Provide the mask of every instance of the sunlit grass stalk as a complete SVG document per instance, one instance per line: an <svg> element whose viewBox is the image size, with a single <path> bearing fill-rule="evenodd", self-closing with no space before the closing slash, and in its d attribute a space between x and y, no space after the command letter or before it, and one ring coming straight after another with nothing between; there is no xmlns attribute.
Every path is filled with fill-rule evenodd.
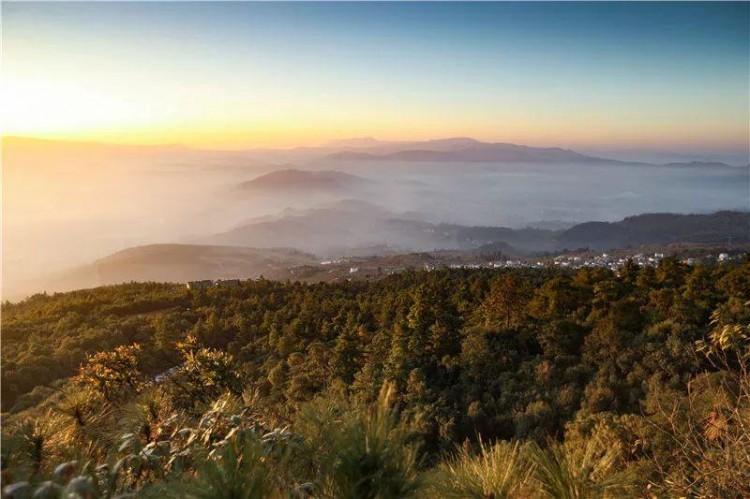
<svg viewBox="0 0 750 499"><path fill-rule="evenodd" d="M560 499L578 499L612 497L622 497L627 483L626 477L618 471L617 466L620 450L616 445L606 447L596 440L589 440L584 447L550 441L544 449L533 443L529 448L529 456L535 467L533 478L533 486L544 496Z"/></svg>
<svg viewBox="0 0 750 499"><path fill-rule="evenodd" d="M532 469L531 464L526 457L524 448L519 442L499 442L491 446L480 440L479 449L476 453L465 447L461 447L456 455L441 463L432 475L426 496L431 497L492 499L500 499L518 497L522 488L529 478Z"/></svg>

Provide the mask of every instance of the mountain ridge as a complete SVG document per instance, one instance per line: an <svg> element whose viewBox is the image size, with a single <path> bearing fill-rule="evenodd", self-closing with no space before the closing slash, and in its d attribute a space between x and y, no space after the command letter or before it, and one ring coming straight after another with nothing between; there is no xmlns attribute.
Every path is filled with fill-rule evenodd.
<svg viewBox="0 0 750 499"><path fill-rule="evenodd" d="M653 163L620 160L583 154L573 150L560 147L540 147L500 142L486 142L468 137L453 137L416 141L385 141L370 137L334 140L317 146L271 147L251 147L228 149L197 148L178 143L152 144L124 144L90 141L86 142L21 136L4 136L2 140L3 147L8 152L49 147L56 148L69 148L92 147L98 151L111 150L119 154L152 154L183 153L206 154L213 158L218 154L229 157L241 157L257 155L292 155L295 159L301 155L314 157L319 160L374 161L398 161L400 154L407 153L406 157L419 155L410 151L430 151L447 153L442 156L438 154L430 155L430 161L507 161L534 162L536 156L542 156L535 160L564 162L577 161L629 165L709 167L750 168L744 161L738 167L723 162L702 160ZM503 150L520 155L520 159L510 159L488 156L488 150Z"/></svg>
<svg viewBox="0 0 750 499"><path fill-rule="evenodd" d="M560 163L597 163L611 165L653 166L674 167L738 168L740 168L719 161L691 161L685 162L651 163L635 161L626 161L587 155L568 149L557 147L536 147L505 143L486 143L475 141L474 145L453 149L431 149L424 143L415 144L419 147L384 153L367 152L360 150L346 150L327 154L320 159L335 161L377 161L381 162L402 161L468 162Z"/></svg>
<svg viewBox="0 0 750 499"><path fill-rule="evenodd" d="M429 222L409 214L397 214L368 203L341 205L334 203L322 207L297 211L275 219L241 225L229 231L202 238L199 242L206 243L256 247L262 244L296 248L328 256L347 250L352 251L358 246L387 245L397 250L469 249L501 241L521 251L533 252L583 248L601 250L639 245L680 242L697 243L750 242L750 212L721 211L710 214L649 213L631 216L615 222L589 221L561 230L529 228L516 229L494 226L474 226Z"/></svg>
<svg viewBox="0 0 750 499"><path fill-rule="evenodd" d="M278 170L257 177L251 180L240 183L237 188L244 189L260 189L293 190L307 189L326 190L341 190L364 185L369 181L353 174L331 170L302 170L294 168Z"/></svg>
<svg viewBox="0 0 750 499"><path fill-rule="evenodd" d="M21 296L44 290L49 292L88 288L126 282L182 282L205 279L257 278L262 275L272 280L326 275L320 260L325 258L354 257L396 257L420 252L451 251L479 254L492 250L511 258L535 257L577 250L603 251L651 246L668 246L676 244L717 245L750 244L750 212L726 211L704 214L650 213L631 216L615 222L588 221L563 230L434 224L391 212L368 203L344 201L341 207L334 203L312 210L293 210L278 218L250 224L188 244L169 243L140 245L121 250L87 264L72 268L47 280L45 284L30 282L14 295Z"/></svg>

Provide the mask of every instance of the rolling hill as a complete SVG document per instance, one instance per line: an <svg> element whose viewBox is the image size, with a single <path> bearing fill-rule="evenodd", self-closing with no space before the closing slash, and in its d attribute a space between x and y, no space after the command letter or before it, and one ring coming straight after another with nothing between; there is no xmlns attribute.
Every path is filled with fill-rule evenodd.
<svg viewBox="0 0 750 499"><path fill-rule="evenodd" d="M49 279L44 284L28 283L28 289L20 289L17 294L42 291L53 292L94 287L135 281L140 282L183 282L205 279L256 278L260 276L282 279L288 277L288 269L295 266L311 264L317 261L312 255L288 248L270 248L260 249L240 247L181 244L153 244L124 249L86 265L77 267Z"/></svg>
<svg viewBox="0 0 750 499"><path fill-rule="evenodd" d="M711 214L678 214L662 213L646 214L630 217L616 223L596 222L589 222L577 225L559 233L555 239L557 246L569 248L586 247L597 249L619 248L639 245L681 243L750 243L750 213L723 211Z"/></svg>
<svg viewBox="0 0 750 499"><path fill-rule="evenodd" d="M287 190L322 190L327 191L346 190L367 185L369 181L361 177L346 173L328 170L324 171L310 171L295 169L285 169L266 174L249 181L240 184L238 188L246 190L271 190L275 192Z"/></svg>
<svg viewBox="0 0 750 499"><path fill-rule="evenodd" d="M200 243L256 247L290 247L324 256L367 252L370 248L386 248L390 251L428 251L436 249L471 249L502 242L508 245L518 253L583 248L599 250L656 244L687 243L750 243L750 213L726 211L709 214L647 214L630 217L618 222L587 222L562 230L528 228L516 229L501 227L430 223L414 214L397 214L369 203L348 200L329 204L306 210L288 210L278 217L249 222L229 231L200 239Z"/></svg>
<svg viewBox="0 0 750 499"><path fill-rule="evenodd" d="M380 256L403 261L411 252L453 251L452 257L445 252L443 260L472 258L488 252L501 253L507 257L520 258L586 248L595 251L644 247L656 248L676 245L725 246L750 244L750 213L725 211L711 214L680 214L658 213L633 216L617 222L586 222L564 230L470 226L451 224L434 224L421 220L414 214L396 214L368 203L348 200L305 210L287 210L279 216L250 221L230 231L203 238L196 244L154 244L129 248L47 279L43 282L30 282L6 298L15 299L39 291L55 292L129 282L182 282L205 279L256 278L262 276L272 279L301 279L314 280L331 278L319 260L324 258ZM377 261L377 266L386 265L388 261Z"/></svg>

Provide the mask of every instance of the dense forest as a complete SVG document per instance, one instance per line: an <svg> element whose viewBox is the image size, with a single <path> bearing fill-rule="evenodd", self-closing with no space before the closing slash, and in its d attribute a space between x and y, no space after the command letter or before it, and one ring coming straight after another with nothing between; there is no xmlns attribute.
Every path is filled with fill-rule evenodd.
<svg viewBox="0 0 750 499"><path fill-rule="evenodd" d="M176 284L136 283L31 298L2 306L2 472L4 497L113 497L125 495L222 498L289 497L381 498L402 497L747 497L750 492L750 258L739 264L688 266L668 257L655 268L628 264L617 274L605 269L444 270L407 272L370 281L307 284L261 280L243 282L239 287L191 290Z"/></svg>

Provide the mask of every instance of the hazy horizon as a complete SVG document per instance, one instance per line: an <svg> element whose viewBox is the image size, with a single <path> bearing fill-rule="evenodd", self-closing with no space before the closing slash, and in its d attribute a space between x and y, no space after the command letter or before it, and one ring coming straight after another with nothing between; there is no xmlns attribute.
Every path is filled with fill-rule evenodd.
<svg viewBox="0 0 750 499"><path fill-rule="evenodd" d="M672 150L745 152L749 133L747 79L750 66L747 20L750 10L747 3L355 3L3 3L3 86L6 134L128 143L177 143L214 147L251 147L311 145L342 137L375 136L390 140L461 136L550 147Z"/></svg>
<svg viewBox="0 0 750 499"><path fill-rule="evenodd" d="M562 144L516 143L500 138L492 140L476 138L464 133L463 135L437 136L424 139L412 139L406 138L385 140L374 136L353 137L344 135L316 143L308 144L304 143L269 147L246 145L234 147L215 147L192 145L180 142L145 143L139 142L109 142L105 140L84 140L68 138L54 138L30 135L4 135L3 142L11 141L26 142L26 146L33 146L34 142L49 143L56 143L85 146L105 146L131 148L181 148L207 152L236 153L259 151L293 151L297 149L313 149L356 150L374 148L384 144L401 144L405 146L426 142L459 139L470 139L490 144L505 144L541 148L562 148L593 156L620 161L659 164L685 162L719 162L738 167L746 166L750 160L750 141L745 148L720 150L706 149L675 149L657 147L629 148L589 147L575 148ZM341 145L339 144L363 141L361 145Z"/></svg>
<svg viewBox="0 0 750 499"><path fill-rule="evenodd" d="M40 290L50 277L131 247L145 244L232 241L247 247L287 246L321 255L351 251L422 250L470 243L454 241L429 224L522 228L533 224L561 227L588 221L614 222L628 216L653 212L698 213L748 209L750 31L748 3L216 3L205 2L39 3L3 2L2 34L3 174L3 291L27 281ZM286 174L289 184L244 188L263 174L289 170L330 172L318 183L301 174ZM368 206L355 213L336 204L350 199ZM648 166L692 162L729 164ZM410 227L393 227L393 219Z"/></svg>
<svg viewBox="0 0 750 499"><path fill-rule="evenodd" d="M13 140L6 137L4 150L3 215L3 287L6 296L16 296L20 289L39 292L62 274L126 248L157 243L225 244L258 248L289 247L326 257L349 252L367 252L368 247L383 245L404 251L449 248L452 244L385 228L388 218L463 225L523 228L528 225L567 226L588 221L617 221L627 216L656 212L693 213L747 209L748 168L682 165L668 166L570 162L444 161L364 161L331 159L331 151L357 149L351 146L299 149L216 151L177 147L124 147L116 145L84 145L74 142ZM341 172L360 178L363 184L320 189L315 186L272 185L246 192L241 186L271 172L289 171ZM360 200L373 207L351 215L334 212L320 216L319 207L350 199ZM288 232L296 216L319 228L317 237L302 231ZM364 150L383 154L395 150L408 150L414 145L368 144ZM254 223L253 236L224 240L221 234ZM263 226L269 220L276 220L275 225Z"/></svg>

